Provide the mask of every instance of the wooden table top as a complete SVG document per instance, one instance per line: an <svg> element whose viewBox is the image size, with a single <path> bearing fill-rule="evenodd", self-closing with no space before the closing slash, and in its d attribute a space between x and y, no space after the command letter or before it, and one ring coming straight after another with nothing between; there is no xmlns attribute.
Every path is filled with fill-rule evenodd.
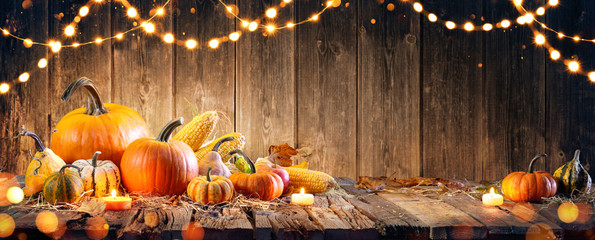
<svg viewBox="0 0 595 240"><path fill-rule="evenodd" d="M444 194L438 199L428 197L414 193L397 193L391 192L369 193L353 186L353 179L338 179L342 187L348 194L330 194L316 195L314 207L302 207L283 204L265 209L229 206L203 211L192 208L171 206L171 208L150 210L136 207L130 210L119 212L106 211L98 216L104 219L109 226L108 239L124 238L129 239L161 238L168 239L182 239L188 235L188 226L201 226L205 239L405 239L595 239L595 220L592 203L579 208L580 218L571 223L565 223L558 218L558 204L518 204L506 201L504 205L499 207L486 207L477 199L464 193ZM39 211L23 211L18 208L3 207L0 211L12 216L16 224L15 231L11 238L18 239L26 235L28 239L49 238L38 230L35 221ZM85 228L91 216L87 213L72 211L55 211L64 228L60 236L64 239L81 239L88 238ZM152 225L145 222L147 215L158 216L159 221Z"/></svg>

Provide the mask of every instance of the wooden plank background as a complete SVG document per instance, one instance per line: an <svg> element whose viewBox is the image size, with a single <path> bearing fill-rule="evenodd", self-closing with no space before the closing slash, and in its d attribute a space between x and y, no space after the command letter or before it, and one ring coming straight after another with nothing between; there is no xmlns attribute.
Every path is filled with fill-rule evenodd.
<svg viewBox="0 0 595 240"><path fill-rule="evenodd" d="M552 157L536 166L551 172L570 158L575 149L581 148L583 162L595 176L595 87L586 77L570 74L562 63L549 61L549 51L535 47L529 28L516 26L485 32L450 31L413 11L409 4L394 0L342 0L340 8L330 9L315 22L268 36L263 31L245 32L237 43L222 43L216 51L206 47L208 40L242 29L240 23L227 15L217 0L176 1L166 8L167 15L156 20L157 31L174 33L178 40L177 45L168 45L154 35L139 32L95 45L63 50L55 55L43 47L25 48L21 42L11 38L0 38L0 82L11 82L11 92L0 96L0 169L22 175L29 161L27 152L34 146L30 139L12 139L21 125L37 133L48 143L51 130L64 114L85 104L84 94L78 94L67 103L60 102L59 96L68 83L85 75L97 83L105 101L127 105L143 115L155 136L167 120L182 116L189 120L193 117L187 99L200 111L217 110L224 116L217 129L217 136L236 130L247 135L246 152L255 158L265 156L269 145L287 143L299 147L311 147L314 151L310 164L313 169L325 171L335 176L355 177L363 175L404 177L421 176L498 180L511 171L524 171L534 154L546 152ZM134 25L126 16L121 3L111 2L95 5L78 26L76 36L65 40L61 32L86 1L33 1L31 7L19 0L0 2L0 26L19 35L41 40L59 39L63 42L91 40L98 36L114 35ZM518 15L508 0L457 1L425 0L425 10L458 23L471 19L477 25L506 18L514 21ZM577 34L589 39L595 38L595 2L587 0L574 1L564 0L543 18L552 27L570 35ZM550 32L547 39L567 57L577 56L585 69L595 69L594 44L559 40ZM324 7L322 1L302 0L291 3L279 11L278 24L305 19ZM273 0L225 1L238 6L240 16L266 22L262 17L265 8L279 4ZM164 2L132 0L142 17ZM183 40L194 37L199 43L199 48L191 51L184 47ZM22 70L32 73L28 83L14 84ZM47 68L37 69L37 61L44 56L50 60ZM546 4L544 0L527 2L530 9Z"/></svg>

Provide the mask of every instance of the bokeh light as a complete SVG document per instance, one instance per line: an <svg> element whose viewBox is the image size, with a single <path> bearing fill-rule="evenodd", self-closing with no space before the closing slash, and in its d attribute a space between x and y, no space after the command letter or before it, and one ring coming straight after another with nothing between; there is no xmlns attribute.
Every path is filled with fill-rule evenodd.
<svg viewBox="0 0 595 240"><path fill-rule="evenodd" d="M89 238L95 240L102 239L107 236L109 230L109 226L105 219L103 217L97 216L91 218L87 220L85 228L86 233Z"/></svg>
<svg viewBox="0 0 595 240"><path fill-rule="evenodd" d="M571 223L575 221L578 217L579 213L579 209L578 208L574 203L569 201L569 202L562 203L558 208L557 213L560 220L566 223Z"/></svg>
<svg viewBox="0 0 595 240"><path fill-rule="evenodd" d="M202 240L204 237L205 232L201 224L197 222L190 222L183 226L182 231L182 238L185 240Z"/></svg>
<svg viewBox="0 0 595 240"><path fill-rule="evenodd" d="M54 232L58 229L58 218L55 213L46 210L41 212L37 215L35 222L37 227L39 231L46 234L50 234Z"/></svg>
<svg viewBox="0 0 595 240"><path fill-rule="evenodd" d="M577 206L578 210L578 216L576 220L577 223L583 224L587 223L592 217L593 213L593 209L590 203L584 202L578 202L574 204Z"/></svg>
<svg viewBox="0 0 595 240"><path fill-rule="evenodd" d="M23 190L19 187L18 186L14 186L12 187L11 187L7 190L6 197L8 201L14 204L17 204L21 202L24 198L24 194Z"/></svg>
<svg viewBox="0 0 595 240"><path fill-rule="evenodd" d="M525 203L521 202L522 203L515 203L511 211L517 220L524 222L528 222L533 220L535 216L535 210L533 206L529 203Z"/></svg>
<svg viewBox="0 0 595 240"><path fill-rule="evenodd" d="M15 176L15 175L5 172L0 172L0 206L7 206L12 204L7 197L8 190L12 187L19 187L20 185L17 180Z"/></svg>
<svg viewBox="0 0 595 240"><path fill-rule="evenodd" d="M527 231L526 238L526 240L552 240L557 239L552 229L552 227L544 223L538 223L531 225Z"/></svg>
<svg viewBox="0 0 595 240"><path fill-rule="evenodd" d="M6 214L2 213L4 214L0 214L0 237L2 238L6 238L12 235L14 231L15 227L15 223L13 218L10 215Z"/></svg>

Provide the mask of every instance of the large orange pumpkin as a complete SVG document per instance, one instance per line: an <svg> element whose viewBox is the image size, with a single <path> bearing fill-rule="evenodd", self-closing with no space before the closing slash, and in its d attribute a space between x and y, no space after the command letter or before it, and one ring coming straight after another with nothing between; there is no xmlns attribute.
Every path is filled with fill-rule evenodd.
<svg viewBox="0 0 595 240"><path fill-rule="evenodd" d="M198 175L198 163L193 151L188 145L180 141L174 140L168 140L173 130L177 127L183 124L183 118L179 118L181 119L169 121L161 131L156 139L148 138L141 138L131 143L126 150L122 158L120 169L122 177L122 181L127 190L133 192L137 192L152 195L178 195L184 193L189 182Z"/></svg>
<svg viewBox="0 0 595 240"><path fill-rule="evenodd" d="M61 97L63 101L67 101L76 90L80 87L85 87L89 94L88 106L76 109L65 115L58 123L56 127L57 131L52 135L51 142L52 150L67 163L72 163L77 160L81 159L85 159L92 155L97 151L102 151L102 159L109 159L119 166L122 155L127 146L136 139L149 136L148 126L142 117L135 111L127 107L116 104L108 103L103 103L93 82L89 79L83 77L70 84Z"/></svg>
<svg viewBox="0 0 595 240"><path fill-rule="evenodd" d="M250 173L237 172L232 174L229 178L233 184L235 191L248 197L258 198L265 201L269 201L278 197L283 193L284 185L283 180L275 173L270 171L262 172L257 172L251 159L246 156L245 159L248 163L252 172ZM231 154L239 153L240 150L234 150L229 153Z"/></svg>
<svg viewBox="0 0 595 240"><path fill-rule="evenodd" d="M515 172L511 173L505 177L502 183L502 190L504 194L509 200L517 202L528 202L541 201L543 196L545 198L554 196L557 190L557 181L552 175L544 171L533 171L534 162L541 157L547 157L547 154L539 154L532 159L529 165L528 172Z"/></svg>

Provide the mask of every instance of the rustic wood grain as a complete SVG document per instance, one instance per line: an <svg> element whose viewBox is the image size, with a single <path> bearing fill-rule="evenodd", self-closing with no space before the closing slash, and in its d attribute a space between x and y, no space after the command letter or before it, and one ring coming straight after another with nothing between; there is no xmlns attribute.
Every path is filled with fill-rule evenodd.
<svg viewBox="0 0 595 240"><path fill-rule="evenodd" d="M356 177L356 158L357 146L356 142L357 98L357 53L356 49L357 39L357 1L352 1L350 7L329 8L316 23L303 25L296 29L297 41L296 63L297 99L297 147L311 147L314 151L309 163L310 168L328 173L336 177L343 176ZM297 9L297 19L306 19L322 9L324 3L317 0L295 1Z"/></svg>
<svg viewBox="0 0 595 240"><path fill-rule="evenodd" d="M528 237L532 237L535 239L562 239L564 232L562 228L553 222L549 220L545 217L538 213L539 209L536 209L535 206L529 203L514 203L507 200L499 208L504 210L515 216L519 221L524 221L530 223L532 226L528 229L527 234Z"/></svg>
<svg viewBox="0 0 595 240"><path fill-rule="evenodd" d="M111 40L105 40L100 45L94 44L72 48L62 48L59 53L52 56L48 64L50 87L51 126L52 130L63 116L73 110L87 105L87 94L84 89L80 89L68 102L63 102L60 97L69 84L81 77L86 77L94 81L104 102L111 102L112 96L112 61ZM78 14L79 9L87 2L81 1L67 0L65 1L49 1L49 35L51 39L60 40L63 46L75 42L87 42L92 41L97 37L108 38L112 35L111 23L111 3L91 4L89 13L76 27L76 32L73 37L65 38L64 30ZM116 15L121 15L121 11L116 10Z"/></svg>
<svg viewBox="0 0 595 240"><path fill-rule="evenodd" d="M10 91L5 94L0 94L0 140L0 170L16 174L24 174L30 159L28 149L35 151L33 140L28 137L16 139L11 137L17 135L20 127L24 125L28 131L36 132L45 144L49 144L49 132L48 119L50 112L48 82L48 69L37 69L37 63L40 58L47 58L48 54L46 47L36 46L26 49L21 41L11 38L1 37L0 42L0 82L10 84ZM47 39L48 15L47 9L48 1L35 1L32 7L24 9L20 1L0 1L0 27L7 29L14 34L34 39ZM18 83L18 77L23 72L27 72L31 75L27 83Z"/></svg>
<svg viewBox="0 0 595 240"><path fill-rule="evenodd" d="M271 211L266 215L272 227L272 232L275 239L324 239L324 229L309 218L308 214L302 207L292 206L284 206Z"/></svg>
<svg viewBox="0 0 595 240"><path fill-rule="evenodd" d="M279 31L270 36L263 36L264 29L260 28L254 32L244 32L240 40L236 45L237 56L236 61L236 130L246 135L246 143L245 152L254 159L258 156L268 156L268 146L286 143L295 146L296 109L295 92L295 31ZM280 1L266 0L257 0L253 1L239 1L240 15L248 19L259 19L267 7L275 5ZM295 15L295 4L289 4L278 13L282 18L275 21L279 23L284 23L293 19ZM264 19L259 22L266 22Z"/></svg>
<svg viewBox="0 0 595 240"><path fill-rule="evenodd" d="M135 110L144 118L148 125L152 136L156 136L165 124L177 116L173 116L172 88L173 76L173 45L164 44L159 36L145 33L142 29L125 36L122 40L113 40L112 50L113 60L112 102L126 106ZM112 16L112 32L117 33L131 28L134 22L126 16L126 9L119 4L115 4ZM172 32L172 5L168 5L165 9L166 15L153 21L157 32ZM148 19L150 10L160 6L161 2L133 0L129 3L137 7L137 11L143 19ZM136 20L137 24L141 24L140 20Z"/></svg>
<svg viewBox="0 0 595 240"><path fill-rule="evenodd" d="M270 212L268 211L256 210L256 209L252 211L255 232L254 230L254 239L263 240L270 240L272 237L272 226L267 216L268 216Z"/></svg>
<svg viewBox="0 0 595 240"><path fill-rule="evenodd" d="M558 213L560 204L556 203L531 204L536 208L538 214L544 217L553 223L559 226L564 230L564 239L591 239L594 237L593 233L593 229L595 229L595 215L593 212L594 205L591 203L580 201L575 203L578 210L578 214L576 220L569 222L565 222L561 220Z"/></svg>
<svg viewBox="0 0 595 240"><path fill-rule="evenodd" d="M482 133L485 129L484 118L482 110L482 98L483 70L479 66L483 61L483 35L476 32L471 33L461 30L449 30L442 24L431 23L425 17L422 23L423 34L422 66L423 91L422 96L423 107L422 118L422 136L423 176L446 177L461 179L479 179L482 175L481 162ZM462 25L466 19L474 18L478 19L482 17L482 1L468 1L463 5L456 1L431 0L423 2L426 9L442 9L436 13L439 19L448 19Z"/></svg>
<svg viewBox="0 0 595 240"><path fill-rule="evenodd" d="M217 1L209 0L202 0L198 1L177 1L178 12L175 18L175 35L178 43L175 47L175 77L173 98L176 118L181 116L190 121L193 117L191 108L185 98L189 100L197 109L199 113L211 110L219 111L220 119L214 133L215 137L234 131L235 117L235 43L230 41L221 43L217 49L208 48L208 43L211 39L227 37L235 28L234 20L228 17L224 6ZM199 45L197 49L189 50L184 45L185 41L191 38L197 40ZM232 4L236 1L224 1L228 4Z"/></svg>
<svg viewBox="0 0 595 240"><path fill-rule="evenodd" d="M419 176L422 168L420 156L421 124L420 117L421 99L420 86L421 82L420 72L426 70L420 66L421 46L420 16L407 3L391 2L396 5L394 11L387 11L386 6L387 2L379 5L377 1L359 1L358 16L358 28L359 32L358 43L358 151L358 175L373 176L392 176L400 178Z"/></svg>
<svg viewBox="0 0 595 240"><path fill-rule="evenodd" d="M443 202L424 197L420 195L388 193L378 193L379 196L389 201L415 216L430 227L430 239L485 239L487 236L487 228L481 223L462 211L454 207Z"/></svg>
<svg viewBox="0 0 595 240"><path fill-rule="evenodd" d="M548 170L552 173L563 164L572 159L576 148L581 150L581 163L590 167L589 172L591 176L595 176L595 122L591 120L595 118L595 84L589 81L587 77L570 73L566 65L560 60L555 62L548 59L546 66L547 71L546 76L547 91L546 95L547 103L547 152L552 156L548 163ZM547 25L570 36L578 35L584 38L595 39L595 1L581 0L579 1L569 1L559 6L555 11L547 11ZM585 71L595 71L595 50L592 44L577 44L568 39L561 41L550 41L555 48L559 50L563 58L569 58L573 57L581 63L581 69ZM549 38L553 40L554 36L550 34Z"/></svg>
<svg viewBox="0 0 595 240"><path fill-rule="evenodd" d="M374 239L378 238L379 233L377 229L375 229L375 223L365 215L359 211L352 205L348 203L345 199L339 196L329 195L328 198L329 203L329 207L338 217L340 219L347 223L350 227L350 237L353 239Z"/></svg>
<svg viewBox="0 0 595 240"><path fill-rule="evenodd" d="M496 207L490 207L484 206L482 202L476 199L466 195L455 195L453 196L447 196L441 199L446 203L453 206L471 216L486 226L488 233L488 238L491 239L524 238L526 233L532 224L522 221L520 221L512 215Z"/></svg>
<svg viewBox="0 0 595 240"><path fill-rule="evenodd" d="M203 228L205 232L204 239L252 239L254 234L252 225L247 216L240 208L225 208L221 210L196 211L193 216L192 221L200 224Z"/></svg>
<svg viewBox="0 0 595 240"><path fill-rule="evenodd" d="M482 153L481 160L482 172L481 179L492 180L503 179L510 171L525 171L531 159L536 155L545 151L545 116L546 112L545 95L545 53L544 49L534 44L534 35L530 28L515 25L507 29L498 29L485 33L485 53L483 67L485 74L483 90L483 101L484 115L482 120L485 127L482 138ZM510 16L517 11L509 1L485 1L486 17L486 22L494 23ZM539 6L543 6L546 1L527 1L525 6L530 9L535 9ZM536 162L535 169L544 169L544 162Z"/></svg>
<svg viewBox="0 0 595 240"><path fill-rule="evenodd" d="M135 215L134 219L124 226L122 226L122 232L128 237L139 236L153 238L178 239L182 239L182 231L184 226L191 222L194 211L190 208L179 208L158 209L154 210L144 209ZM145 216L150 213L156 213L158 217L158 223L155 227L150 223L145 222Z"/></svg>

